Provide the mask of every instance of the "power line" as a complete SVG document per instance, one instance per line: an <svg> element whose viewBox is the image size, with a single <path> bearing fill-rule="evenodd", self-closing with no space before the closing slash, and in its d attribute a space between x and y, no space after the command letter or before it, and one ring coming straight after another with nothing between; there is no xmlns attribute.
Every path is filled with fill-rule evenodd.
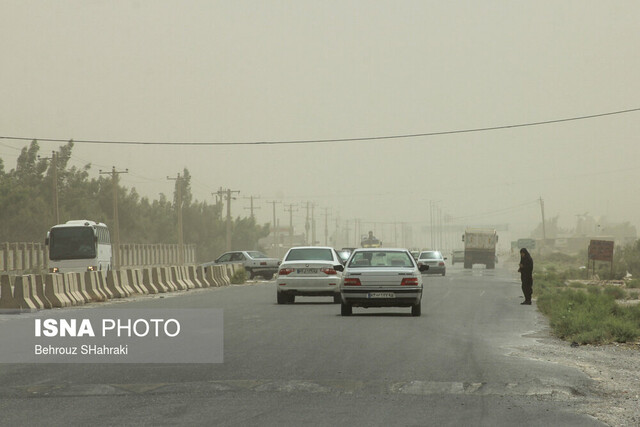
<svg viewBox="0 0 640 427"><path fill-rule="evenodd" d="M640 108L629 109L581 116L549 120L508 125L454 130L447 131L406 134L349 138L323 139L259 141L239 142L209 142L175 141L164 142L152 141L129 141L107 140L91 140L73 139L74 143L95 144L132 145L164 145L168 146L177 145L183 146L187 145L194 146L238 146L261 145L307 144L345 142L373 141L378 140L402 139L439 136L457 134L481 132L528 127L591 119L602 117L636 112L640 111ZM11 140L33 140L51 142L67 142L69 139L42 138L9 136L0 136L0 139Z"/></svg>

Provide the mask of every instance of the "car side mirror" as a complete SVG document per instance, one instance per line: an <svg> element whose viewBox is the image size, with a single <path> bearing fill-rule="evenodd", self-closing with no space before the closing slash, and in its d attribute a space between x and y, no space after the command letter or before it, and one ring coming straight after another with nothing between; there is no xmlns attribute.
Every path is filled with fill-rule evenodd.
<svg viewBox="0 0 640 427"><path fill-rule="evenodd" d="M424 264L419 264L419 266L418 267L420 272L423 272L428 270L429 268L429 266Z"/></svg>
<svg viewBox="0 0 640 427"><path fill-rule="evenodd" d="M337 271L342 272L344 271L344 266L342 265L336 265L332 268Z"/></svg>
<svg viewBox="0 0 640 427"><path fill-rule="evenodd" d="M445 257L442 259L446 260L449 258Z"/></svg>

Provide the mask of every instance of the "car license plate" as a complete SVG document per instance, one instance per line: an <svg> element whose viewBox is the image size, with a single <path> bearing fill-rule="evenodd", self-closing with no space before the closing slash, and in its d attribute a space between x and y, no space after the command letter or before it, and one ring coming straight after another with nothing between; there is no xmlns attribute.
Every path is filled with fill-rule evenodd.
<svg viewBox="0 0 640 427"><path fill-rule="evenodd" d="M297 274L317 274L319 270L316 268L303 268L301 269L297 269Z"/></svg>
<svg viewBox="0 0 640 427"><path fill-rule="evenodd" d="M367 298L395 298L395 294L390 292L372 292L374 293L369 293L367 294Z"/></svg>

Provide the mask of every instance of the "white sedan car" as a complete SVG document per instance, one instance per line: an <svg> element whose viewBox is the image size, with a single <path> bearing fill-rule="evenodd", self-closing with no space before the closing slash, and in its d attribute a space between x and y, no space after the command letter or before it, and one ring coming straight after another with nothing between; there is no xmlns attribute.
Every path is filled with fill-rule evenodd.
<svg viewBox="0 0 640 427"><path fill-rule="evenodd" d="M341 297L341 316L351 316L353 307L411 307L411 315L416 316L421 316L421 302L423 286L422 272L428 270L428 265L418 266L410 252L404 249L363 248L355 250L344 270L340 287Z"/></svg>
<svg viewBox="0 0 640 427"><path fill-rule="evenodd" d="M343 269L342 260L332 247L293 247L287 252L281 264L276 281L277 285L277 304L290 304L294 302L296 296L332 296L335 304L341 302L339 286Z"/></svg>

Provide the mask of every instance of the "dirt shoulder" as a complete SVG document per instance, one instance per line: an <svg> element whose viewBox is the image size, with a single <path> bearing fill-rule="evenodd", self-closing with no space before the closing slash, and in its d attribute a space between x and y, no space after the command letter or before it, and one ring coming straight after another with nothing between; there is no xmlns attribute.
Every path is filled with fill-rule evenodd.
<svg viewBox="0 0 640 427"><path fill-rule="evenodd" d="M625 344L614 344L599 346L588 345L572 347L571 344L551 336L548 329L536 334L536 343L528 346L513 349L512 355L530 358L580 369L594 381L594 389L585 396L574 396L570 399L579 406L579 411L590 415L611 426L640 426L640 342Z"/></svg>

